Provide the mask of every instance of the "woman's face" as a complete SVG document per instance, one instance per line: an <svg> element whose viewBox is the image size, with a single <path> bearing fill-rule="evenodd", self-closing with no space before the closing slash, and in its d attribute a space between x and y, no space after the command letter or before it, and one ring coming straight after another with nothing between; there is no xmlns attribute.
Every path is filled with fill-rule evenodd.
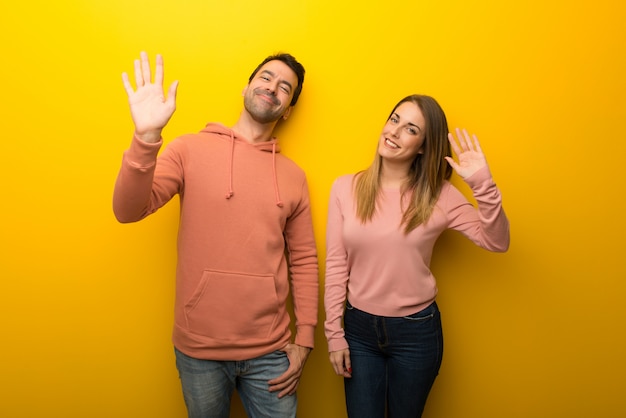
<svg viewBox="0 0 626 418"><path fill-rule="evenodd" d="M396 108L384 126L380 137L378 151L380 156L385 160L396 162L410 162L419 154L423 153L423 146L425 135L425 121L422 113L419 107L415 104L411 102L404 102Z"/></svg>

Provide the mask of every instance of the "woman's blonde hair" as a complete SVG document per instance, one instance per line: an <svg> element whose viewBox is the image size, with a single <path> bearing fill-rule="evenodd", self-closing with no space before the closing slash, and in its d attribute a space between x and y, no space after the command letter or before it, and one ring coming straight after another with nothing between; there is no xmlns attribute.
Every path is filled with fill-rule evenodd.
<svg viewBox="0 0 626 418"><path fill-rule="evenodd" d="M444 182L451 177L452 169L444 158L452 155L448 138L448 127L445 113L434 98L424 95L410 95L398 102L389 115L388 120L400 105L406 102L410 102L416 105L421 111L425 120L423 149L423 153L417 155L410 166L408 179L402 188L402 201L405 202L405 196L410 196L407 207L403 209L403 216L400 224L404 226L405 235L420 225L427 222L433 211L440 194ZM382 164L382 159L377 150L372 166L367 169L358 173L355 179L354 190L357 206L357 217L364 223L370 221L375 214L377 201L380 191L380 180Z"/></svg>

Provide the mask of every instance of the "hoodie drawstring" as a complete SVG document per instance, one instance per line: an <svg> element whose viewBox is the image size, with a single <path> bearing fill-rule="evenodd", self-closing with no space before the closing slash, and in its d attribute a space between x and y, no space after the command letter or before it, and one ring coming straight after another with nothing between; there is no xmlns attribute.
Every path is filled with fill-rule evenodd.
<svg viewBox="0 0 626 418"><path fill-rule="evenodd" d="M272 143L272 161L273 177L275 193L276 200L276 204L277 206L282 208L283 207L283 203L280 197L280 196L277 179L276 170L276 143Z"/></svg>
<svg viewBox="0 0 626 418"><path fill-rule="evenodd" d="M231 142L229 172L229 186L228 191L226 195L226 199L230 199L233 195L234 194L233 187L233 171L234 151L235 143L234 138L234 134L232 130L230 132Z"/></svg>
<svg viewBox="0 0 626 418"><path fill-rule="evenodd" d="M228 190L225 196L226 199L230 199L234 195L233 184L234 151L235 145L234 133L231 129L230 134L230 142L229 175L229 181ZM272 145L272 164L273 182L275 194L276 206L283 208L283 203L280 196L277 178L276 167L276 145L275 141Z"/></svg>

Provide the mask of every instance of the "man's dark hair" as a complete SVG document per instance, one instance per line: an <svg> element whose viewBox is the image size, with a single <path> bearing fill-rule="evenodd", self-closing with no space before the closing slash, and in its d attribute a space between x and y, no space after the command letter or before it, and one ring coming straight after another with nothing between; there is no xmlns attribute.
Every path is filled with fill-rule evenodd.
<svg viewBox="0 0 626 418"><path fill-rule="evenodd" d="M305 72L303 65L298 62L293 56L287 53L280 53L266 57L259 65L258 65L249 78L250 83L254 77L263 65L271 61L276 60L280 61L286 64L296 75L298 80L298 84L295 89L290 105L291 106L295 105L299 97L302 90L304 80Z"/></svg>

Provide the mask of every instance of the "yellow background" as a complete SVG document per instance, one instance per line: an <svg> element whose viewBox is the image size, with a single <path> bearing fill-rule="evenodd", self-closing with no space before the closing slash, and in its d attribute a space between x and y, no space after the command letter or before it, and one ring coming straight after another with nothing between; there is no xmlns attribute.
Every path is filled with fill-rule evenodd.
<svg viewBox="0 0 626 418"><path fill-rule="evenodd" d="M368 166L384 119L398 99L413 92L435 96L447 112L451 128L460 126L478 134L501 192L513 230L510 252L496 255L477 248L457 234L447 232L437 245L433 267L439 281L446 347L443 366L426 408L425 418L620 417L626 415L626 300L624 161L626 7L622 1L530 0L524 2L430 1L402 0L387 2L208 0L69 0L24 2L5 1L0 10L0 180L0 338L0 417L185 417L170 339L172 321L177 201L140 223L120 226L113 217L110 197L122 154L130 142L132 126L120 77L142 50L165 55L166 83L179 79L178 109L165 134L166 138L200 130L208 120L233 124L242 106L241 92L253 67L268 54L281 50L292 52L307 68L304 92L289 121L279 132L284 152L308 172L322 270L327 200L333 178ZM321 326L299 390L299 418L345 417L342 383L330 370ZM232 417L244 417L237 398ZM466 194L466 186L455 177L454 182Z"/></svg>

